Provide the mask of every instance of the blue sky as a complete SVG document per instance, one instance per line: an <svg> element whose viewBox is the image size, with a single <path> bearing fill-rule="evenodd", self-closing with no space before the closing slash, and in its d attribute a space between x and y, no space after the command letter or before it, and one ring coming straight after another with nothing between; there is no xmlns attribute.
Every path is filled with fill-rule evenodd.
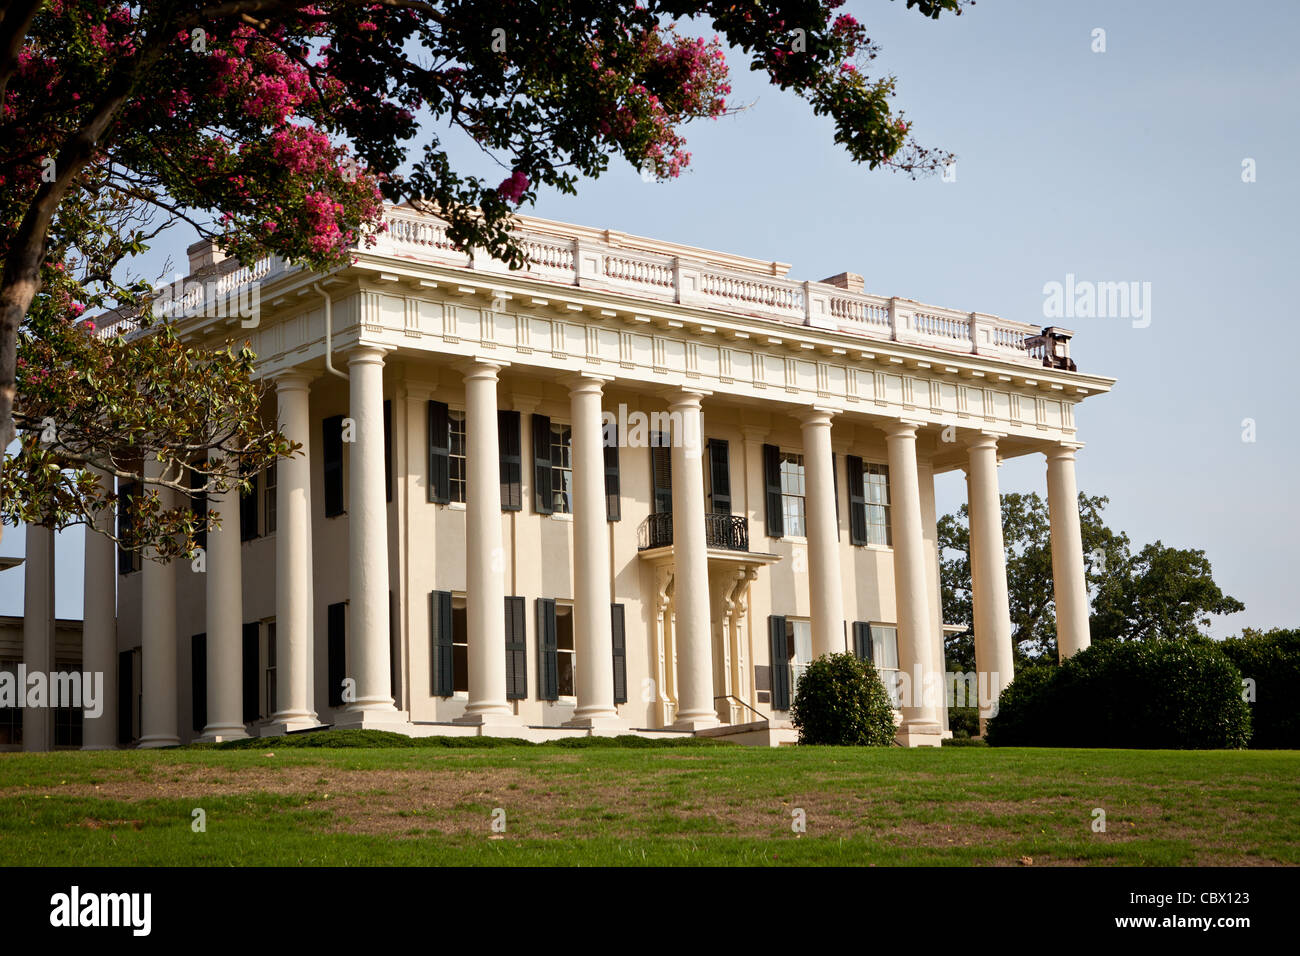
<svg viewBox="0 0 1300 956"><path fill-rule="evenodd" d="M875 67L899 76L898 100L922 141L957 153L956 181L915 180L854 165L833 142L830 123L813 117L801 100L766 86L733 54L733 101L753 104L740 114L686 127L693 166L676 182L647 184L624 162L571 197L543 193L533 211L538 215L792 263L791 276L816 280L846 270L864 275L867 291L1043 324L1044 284L1065 279L1151 283L1151 322L1145 329L1119 318L1063 320L1077 332L1072 352L1081 369L1118 378L1112 394L1087 400L1078 410L1080 489L1109 496L1108 521L1134 540L1206 549L1219 583L1248 609L1215 624L1219 636L1250 626L1300 626L1291 546L1300 522L1294 475L1300 458L1291 355L1300 346L1295 231L1300 185L1293 158L1300 152L1300 61L1291 50L1300 24L1297 4L986 2L935 23L896 2L846 3L883 49ZM81 616L81 531L59 537L58 615ZM1044 463L1037 457L1009 462L1000 471L1002 490L1045 491ZM0 573L0 613L21 614L22 571ZM951 512L965 499L960 474L939 479L940 509ZM149 260L182 262L189 235L179 232ZM22 554L22 531L6 528L0 554ZM1257 181L1242 182L1242 161L1255 160ZM1105 30L1106 52L1091 51L1096 28ZM1255 442L1241 440L1246 418L1255 422Z"/></svg>

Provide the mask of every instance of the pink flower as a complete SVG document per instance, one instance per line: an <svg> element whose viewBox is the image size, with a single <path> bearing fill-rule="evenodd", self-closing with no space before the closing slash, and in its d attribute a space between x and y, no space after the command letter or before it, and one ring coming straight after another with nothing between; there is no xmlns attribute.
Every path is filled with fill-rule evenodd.
<svg viewBox="0 0 1300 956"><path fill-rule="evenodd" d="M496 190L505 200L518 204L521 200L530 183L528 177L521 171L515 170L510 177L502 181Z"/></svg>

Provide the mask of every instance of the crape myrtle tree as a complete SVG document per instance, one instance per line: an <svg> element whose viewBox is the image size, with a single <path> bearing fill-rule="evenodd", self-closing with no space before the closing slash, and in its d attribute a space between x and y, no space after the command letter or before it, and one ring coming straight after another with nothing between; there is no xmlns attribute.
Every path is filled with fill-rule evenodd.
<svg viewBox="0 0 1300 956"><path fill-rule="evenodd" d="M173 557L193 547L189 502L168 510L157 505L157 488L189 489L194 466L206 491L226 490L295 448L259 419L262 390L250 381L252 355L241 344L199 352L162 329L130 341L96 336L81 312L105 309L153 323L151 284L123 273L157 233L182 220L245 265L270 253L320 271L343 265L378 229L383 201L408 203L446 218L451 239L519 266L523 258L509 231L512 213L546 187L573 193L581 177L597 177L617 155L661 180L676 176L690 160L680 129L691 120L728 111L726 45L738 51L775 86L796 93L834 125L834 138L856 162L920 175L951 159L915 142L909 122L891 106L895 78L867 75L878 48L837 0L570 2L368 0L227 0L115 3L92 0L9 0L0 11L0 443L22 440L0 475L3 518L64 527L116 503L111 485L89 468L137 481L148 459L163 471L138 500L133 543ZM464 133L502 168L486 178L453 169L445 139ZM967 0L905 0L924 17L960 12Z"/></svg>
<svg viewBox="0 0 1300 956"><path fill-rule="evenodd" d="M1109 499L1080 493L1078 500L1086 579L1091 599L1090 630L1092 642L1170 639L1183 640L1206 635L1211 616L1244 611L1243 603L1224 593L1213 578L1211 565L1203 550L1171 548L1156 540L1134 553L1128 535L1108 528L1102 514ZM1004 493L1001 499L1013 648L1018 669L1057 661L1056 628L1049 517L1047 503L1038 494ZM942 516L937 525L944 621L965 626L965 631L945 638L948 669L974 670L968 509L963 504L957 513Z"/></svg>

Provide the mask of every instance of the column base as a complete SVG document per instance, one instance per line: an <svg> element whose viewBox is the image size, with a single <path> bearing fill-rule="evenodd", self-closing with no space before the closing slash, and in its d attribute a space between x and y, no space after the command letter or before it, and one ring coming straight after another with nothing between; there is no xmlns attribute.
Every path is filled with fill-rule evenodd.
<svg viewBox="0 0 1300 956"><path fill-rule="evenodd" d="M408 736L412 735L413 727L408 712L394 710L367 710L345 711L338 716L332 725L334 729L380 730L404 734Z"/></svg>
<svg viewBox="0 0 1300 956"><path fill-rule="evenodd" d="M894 740L903 747L919 747L923 746L940 747L942 740L946 734L939 723L927 721L915 721L899 726Z"/></svg>
<svg viewBox="0 0 1300 956"><path fill-rule="evenodd" d="M137 749L156 749L169 747L180 746L180 741L178 737L174 736L151 735L140 738L137 744Z"/></svg>
<svg viewBox="0 0 1300 956"><path fill-rule="evenodd" d="M322 726L315 714L306 712L282 712L274 714L260 729L262 736L280 736L291 732L312 729Z"/></svg>
<svg viewBox="0 0 1300 956"><path fill-rule="evenodd" d="M226 726L211 726L205 727L203 733L193 741L197 743L217 743L225 741L240 739L248 739L250 736L243 725L230 725Z"/></svg>
<svg viewBox="0 0 1300 956"><path fill-rule="evenodd" d="M628 731L627 723L615 715L576 716L561 723L560 727L569 728L586 729L590 731L593 736L616 736Z"/></svg>
<svg viewBox="0 0 1300 956"><path fill-rule="evenodd" d="M453 719L451 723L461 725L485 727L490 726L522 726L522 720L510 709L504 712L492 711L466 713Z"/></svg>
<svg viewBox="0 0 1300 956"><path fill-rule="evenodd" d="M677 730L695 731L714 728L720 726L720 722L716 715L711 713L707 715L689 716L679 716L670 729Z"/></svg>

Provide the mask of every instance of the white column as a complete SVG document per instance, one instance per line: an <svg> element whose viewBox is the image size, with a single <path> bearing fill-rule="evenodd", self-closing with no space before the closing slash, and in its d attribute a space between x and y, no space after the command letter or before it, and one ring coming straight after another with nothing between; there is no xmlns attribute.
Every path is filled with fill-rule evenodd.
<svg viewBox="0 0 1300 956"><path fill-rule="evenodd" d="M1078 446L1062 444L1047 450L1047 475L1052 561L1057 627L1058 659L1063 660L1090 645L1089 607L1082 547L1075 468L1075 454Z"/></svg>
<svg viewBox="0 0 1300 956"><path fill-rule="evenodd" d="M27 524L26 529L24 576L23 662L27 674L40 673L46 675L47 696L43 706L22 709L23 751L47 751L53 748L53 724L50 694L49 676L54 671L55 635L54 596L54 535L51 529L43 525ZM27 694L28 686L18 686L19 696Z"/></svg>
<svg viewBox="0 0 1300 956"><path fill-rule="evenodd" d="M349 352L350 408L353 436L348 458L349 478L349 604L348 617L351 677L355 682L355 698L336 722L339 726L383 728L405 723L406 717L397 713L391 692L387 512L384 484L383 391L384 349L360 345Z"/></svg>
<svg viewBox="0 0 1300 956"><path fill-rule="evenodd" d="M916 450L916 422L896 422L883 425L887 438L899 660L900 669L907 675L908 691L902 706L903 722L899 732L900 740L906 744L939 744L941 730L937 708L944 692L932 652L935 640L927 590L926 562Z"/></svg>
<svg viewBox="0 0 1300 956"><path fill-rule="evenodd" d="M152 748L178 745L177 644L176 609L176 561L161 563L147 550L143 555L141 575L141 629L142 703L140 748ZM157 490L161 512L174 508L174 493L168 488L144 484L142 491ZM160 477L161 464L150 459L144 462L145 480Z"/></svg>
<svg viewBox="0 0 1300 956"><path fill-rule="evenodd" d="M813 408L801 416L805 477L811 636L813 657L843 652L845 648L842 583L837 533L837 523L831 440L831 412Z"/></svg>
<svg viewBox="0 0 1300 956"><path fill-rule="evenodd" d="M99 683L100 717L83 712L83 750L115 749L117 741L117 729L116 550L113 540L104 533L113 531L114 511L110 507L95 515L93 527L87 527L85 538L84 588L82 645L82 671ZM105 472L92 468L106 494L112 494L114 479Z"/></svg>
<svg viewBox="0 0 1300 956"><path fill-rule="evenodd" d="M601 404L602 380L583 375L571 383L574 573L574 610L577 708L567 726L616 726L618 716L614 702L610 585L610 550L604 484L603 428Z"/></svg>
<svg viewBox="0 0 1300 956"><path fill-rule="evenodd" d="M319 721L311 706L309 652L314 633L310 600L311 553L309 543L311 459L310 440L309 387L312 375L291 371L275 378L278 407L278 424L284 437L301 444L301 451L287 459L279 459L276 468L276 673L277 708L271 719L270 733L281 733L318 726ZM383 506L382 467L382 416L380 420L380 502ZM380 510L381 528L386 530L386 514ZM384 581L382 597L387 610L387 585ZM386 534L382 537L383 555L387 556ZM382 364L378 365L378 375L382 387ZM387 648L387 625L384 621L384 641ZM357 468L354 462L354 490ZM358 438L363 433L358 422Z"/></svg>
<svg viewBox="0 0 1300 956"><path fill-rule="evenodd" d="M243 719L242 680L242 561L239 525L238 491L233 489L223 493L210 492L207 498L208 514L220 516L220 528L209 527L207 534L206 559L206 630L207 720L200 741L217 741L248 737Z"/></svg>
<svg viewBox="0 0 1300 956"><path fill-rule="evenodd" d="M673 499L673 539L675 570L674 594L678 679L678 706L674 728L696 730L718 725L713 682L711 616L703 483L701 393L684 392L670 402L670 414L675 418L671 452Z"/></svg>
<svg viewBox="0 0 1300 956"><path fill-rule="evenodd" d="M485 725L517 722L506 695L505 630L504 609L505 587L505 565L502 538L497 392L499 363L477 361L469 363L465 371L466 437L466 557L469 700L464 715L457 722Z"/></svg>
<svg viewBox="0 0 1300 956"><path fill-rule="evenodd" d="M997 472L997 435L981 434L972 440L968 447L968 499L975 655L978 684L992 701L996 701L1001 689L1011 682L1014 672L1014 664L1004 543ZM980 716L980 730L984 732L986 717Z"/></svg>

